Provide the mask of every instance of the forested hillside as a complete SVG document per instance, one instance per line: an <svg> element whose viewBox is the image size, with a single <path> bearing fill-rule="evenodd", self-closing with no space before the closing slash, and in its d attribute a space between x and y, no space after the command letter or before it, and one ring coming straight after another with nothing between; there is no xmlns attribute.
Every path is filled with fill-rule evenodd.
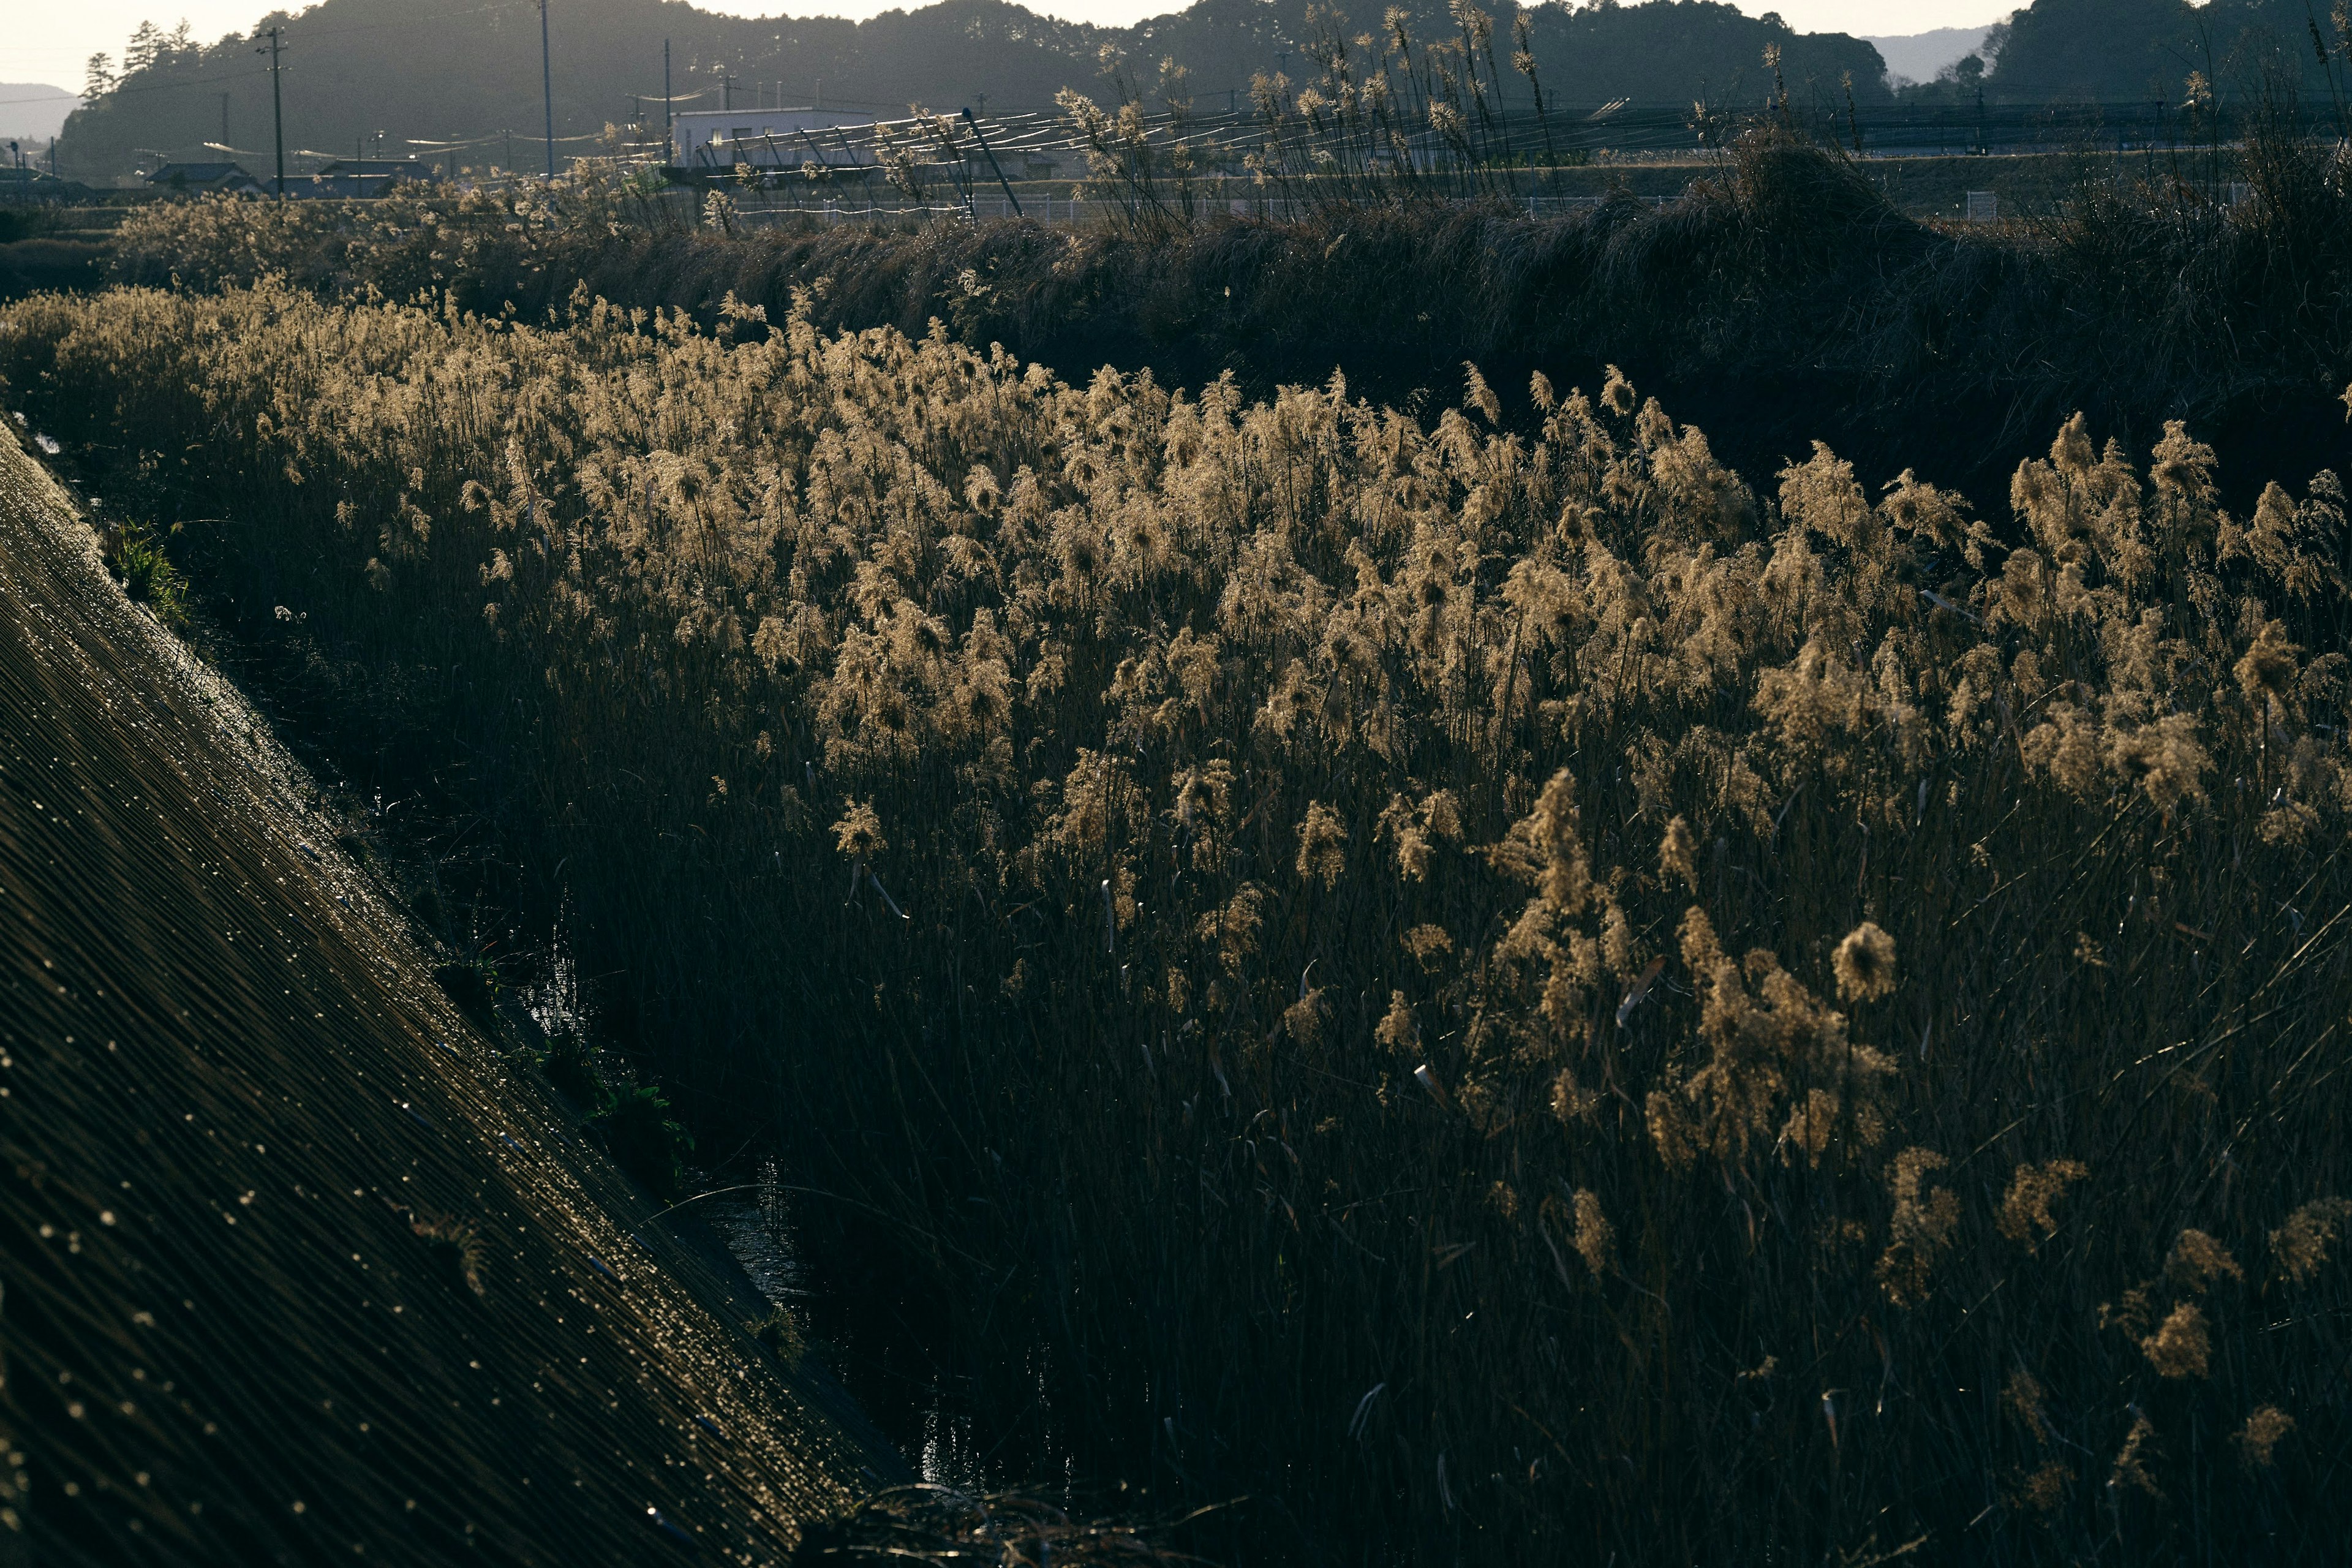
<svg viewBox="0 0 2352 1568"><path fill-rule="evenodd" d="M2258 91L2264 78L2293 87L2314 102L2339 102L2346 78L2343 32L2332 23L2329 8L2293 0L2214 0L2200 6L2184 0L2039 0L2013 16L2007 42L1985 83L1990 95L2011 99L2183 103L2191 74L2202 75L2210 90L2245 94Z"/></svg>

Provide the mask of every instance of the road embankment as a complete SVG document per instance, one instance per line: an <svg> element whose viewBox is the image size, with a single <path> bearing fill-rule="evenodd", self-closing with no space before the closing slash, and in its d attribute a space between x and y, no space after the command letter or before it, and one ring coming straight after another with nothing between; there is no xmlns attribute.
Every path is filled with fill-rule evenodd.
<svg viewBox="0 0 2352 1568"><path fill-rule="evenodd" d="M383 1561L772 1563L788 1557L805 1523L837 1511L899 1463L826 1412L826 1394L756 1342L742 1291L655 1222L655 1205L585 1142L534 1072L497 1053L432 981L432 964L313 807L316 791L235 691L114 585L69 498L0 429L0 1563Z"/></svg>

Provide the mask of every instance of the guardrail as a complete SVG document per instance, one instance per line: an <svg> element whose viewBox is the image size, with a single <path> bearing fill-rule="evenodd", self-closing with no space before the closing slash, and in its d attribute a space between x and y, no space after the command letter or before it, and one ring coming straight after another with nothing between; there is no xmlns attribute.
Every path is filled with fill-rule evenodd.
<svg viewBox="0 0 2352 1568"><path fill-rule="evenodd" d="M1125 205L1115 201L1034 196L1022 198L1018 213L1008 198L976 196L969 203L889 205L833 202L787 206L737 206L730 216L736 225L750 227L782 226L802 222L829 227L850 224L909 225L960 219L982 221L1024 217L1044 224L1074 226L1124 219ZM1297 221L1315 211L1318 204L1302 198L1204 199L1194 204L1194 221L1205 222L1223 217L1278 222ZM1595 210L1612 198L1601 195L1528 195L1495 200L1534 217ZM1660 195L1633 197L1646 205L1663 206L1674 198Z"/></svg>

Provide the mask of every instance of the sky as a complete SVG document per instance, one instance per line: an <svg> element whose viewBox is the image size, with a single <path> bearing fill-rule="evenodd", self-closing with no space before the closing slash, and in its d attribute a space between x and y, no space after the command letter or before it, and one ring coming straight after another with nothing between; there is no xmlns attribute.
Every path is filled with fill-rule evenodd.
<svg viewBox="0 0 2352 1568"><path fill-rule="evenodd" d="M0 82L43 83L78 89L88 56L102 50L119 60L124 41L144 18L168 29L184 16L197 37L206 41L249 29L254 19L272 7L268 0L29 0L13 9L9 26L0 33ZM1775 9L1799 31L1842 31L1872 36L1901 36L1941 27L1985 25L2021 0L1736 0L1742 11L1759 16ZM701 0L704 8L741 16L785 12L864 17L898 5L911 8L917 0ZM1024 0L1034 9L1073 19L1122 26L1179 7L1183 0ZM563 0L551 0L559 19Z"/></svg>

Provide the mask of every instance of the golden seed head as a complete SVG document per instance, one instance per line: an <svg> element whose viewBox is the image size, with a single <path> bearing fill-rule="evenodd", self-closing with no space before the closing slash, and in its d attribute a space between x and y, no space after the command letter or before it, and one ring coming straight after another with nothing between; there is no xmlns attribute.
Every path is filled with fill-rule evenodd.
<svg viewBox="0 0 2352 1568"><path fill-rule="evenodd" d="M2207 1321L2200 1309L2190 1302L2176 1306L2153 1333L2141 1341L2141 1350L2160 1376L2169 1379L2202 1378L2207 1374L2210 1352L2210 1337Z"/></svg>
<svg viewBox="0 0 2352 1568"><path fill-rule="evenodd" d="M2193 1227L2181 1230L2166 1261L2165 1275L2177 1289L2193 1294L2201 1294L2221 1279L2242 1279L2242 1271L2224 1247L2207 1233Z"/></svg>
<svg viewBox="0 0 2352 1568"><path fill-rule="evenodd" d="M2294 1430L2295 1424L2293 1418L2276 1406L2265 1405L2252 1411L2234 1439L2249 1468L2266 1468L2273 1465L2274 1448Z"/></svg>
<svg viewBox="0 0 2352 1568"><path fill-rule="evenodd" d="M1839 944L1833 955L1833 970L1842 997L1850 1002L1876 1000L1892 993L1895 983L1895 956L1893 938L1874 922L1865 921L1847 935Z"/></svg>

